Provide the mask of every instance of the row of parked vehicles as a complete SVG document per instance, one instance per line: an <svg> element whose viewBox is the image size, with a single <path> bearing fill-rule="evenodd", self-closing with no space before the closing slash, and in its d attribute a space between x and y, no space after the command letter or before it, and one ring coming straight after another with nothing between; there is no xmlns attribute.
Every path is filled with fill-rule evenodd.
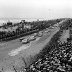
<svg viewBox="0 0 72 72"><path fill-rule="evenodd" d="M42 37L43 36L43 32L41 31L37 33L35 33L27 38L24 37L20 38L20 42L23 42L21 43L26 44L30 42L31 41L37 40L35 39L38 37Z"/></svg>

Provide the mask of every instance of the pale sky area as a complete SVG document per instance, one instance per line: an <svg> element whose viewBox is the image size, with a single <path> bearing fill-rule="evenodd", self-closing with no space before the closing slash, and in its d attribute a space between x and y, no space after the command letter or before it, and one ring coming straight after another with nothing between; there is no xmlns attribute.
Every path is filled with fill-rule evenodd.
<svg viewBox="0 0 72 72"><path fill-rule="evenodd" d="M25 18L43 18L48 19L59 18L63 17L61 18L66 17L72 17L72 0L0 0L0 18L4 17L8 17L9 19L9 17L18 18L18 17Z"/></svg>

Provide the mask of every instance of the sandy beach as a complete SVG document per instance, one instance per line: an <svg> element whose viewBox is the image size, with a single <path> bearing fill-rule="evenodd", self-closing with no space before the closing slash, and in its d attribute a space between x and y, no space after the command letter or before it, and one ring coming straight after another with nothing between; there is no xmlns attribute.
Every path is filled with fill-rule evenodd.
<svg viewBox="0 0 72 72"><path fill-rule="evenodd" d="M19 54L19 52L30 47L30 43L29 45L23 45L20 47L16 49L11 50L8 54L10 56L14 56L18 54Z"/></svg>

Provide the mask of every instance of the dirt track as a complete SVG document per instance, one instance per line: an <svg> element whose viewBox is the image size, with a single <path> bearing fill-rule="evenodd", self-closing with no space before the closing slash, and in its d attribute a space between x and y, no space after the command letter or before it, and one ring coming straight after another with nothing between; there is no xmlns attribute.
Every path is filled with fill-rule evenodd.
<svg viewBox="0 0 72 72"><path fill-rule="evenodd" d="M9 56L8 53L10 51L13 49L15 49L23 45L19 42L18 38L17 40L14 40L7 43L2 46L1 45L0 52L0 70L6 71L7 70L12 70L13 72L14 68L14 67L18 70L23 66L25 66L25 62L28 64L30 64L32 60L33 57L41 51L39 50L42 50L43 49L45 45L47 45L50 40L53 36L55 34L59 31L59 28L57 27L53 28L55 29L50 29L50 32L44 35L37 41L35 41L31 42L31 46L27 49L20 51L20 53L18 55L14 56Z"/></svg>

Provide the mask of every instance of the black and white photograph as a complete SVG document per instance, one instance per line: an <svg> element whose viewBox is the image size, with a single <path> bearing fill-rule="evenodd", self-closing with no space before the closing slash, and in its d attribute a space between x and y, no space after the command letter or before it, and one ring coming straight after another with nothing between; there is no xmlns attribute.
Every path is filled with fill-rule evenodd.
<svg viewBox="0 0 72 72"><path fill-rule="evenodd" d="M72 33L72 0L0 0L0 72L72 72Z"/></svg>

